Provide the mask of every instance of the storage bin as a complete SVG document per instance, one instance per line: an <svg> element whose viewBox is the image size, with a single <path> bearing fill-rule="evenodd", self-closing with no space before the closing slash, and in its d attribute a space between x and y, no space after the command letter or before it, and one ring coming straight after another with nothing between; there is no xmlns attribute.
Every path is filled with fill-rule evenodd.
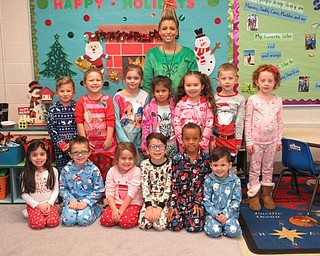
<svg viewBox="0 0 320 256"><path fill-rule="evenodd" d="M16 165L20 163L24 160L25 155L25 151L23 146L21 145L17 146L0 146L0 165Z"/></svg>
<svg viewBox="0 0 320 256"><path fill-rule="evenodd" d="M9 170L5 169L1 170L0 171L0 200L4 200L10 192L10 183L9 174Z"/></svg>

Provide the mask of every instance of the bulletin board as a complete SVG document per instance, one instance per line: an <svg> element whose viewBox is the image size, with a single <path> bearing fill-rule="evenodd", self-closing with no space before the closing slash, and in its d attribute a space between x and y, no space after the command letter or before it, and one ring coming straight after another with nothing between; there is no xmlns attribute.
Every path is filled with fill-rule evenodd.
<svg viewBox="0 0 320 256"><path fill-rule="evenodd" d="M320 58L320 46L317 42L320 30L320 1L307 1L293 0L289 1L277 0L239 0L237 23L239 40L237 43L236 59L238 63L239 73L239 84L238 91L247 97L257 92L252 86L252 72L261 64L272 64L277 66L281 74L281 86L274 92L278 95L281 96L285 104L291 105L312 104L319 104L320 92L320 74L319 70Z"/></svg>
<svg viewBox="0 0 320 256"><path fill-rule="evenodd" d="M157 31L160 14L163 8L163 0L34 0L30 0L31 25L33 49L34 71L34 77L41 85L55 91L55 81L62 76L70 76L76 83L76 99L86 93L86 89L81 84L84 72L91 64L100 67L103 72L105 83L102 93L106 93L112 96L119 90L123 88L122 71L128 63L140 64L143 68L145 54L148 49L162 43ZM180 25L180 37L177 42L182 45L187 46L196 51L195 42L200 33L209 41L209 48L214 60L213 64L210 60L211 70L209 76L212 82L216 87L216 73L218 66L227 61L232 61L233 55L233 1L215 0L205 0L201 1L191 0L173 0ZM87 47L91 44L100 45L102 50L94 62L89 61ZM129 56L124 56L126 51Z"/></svg>

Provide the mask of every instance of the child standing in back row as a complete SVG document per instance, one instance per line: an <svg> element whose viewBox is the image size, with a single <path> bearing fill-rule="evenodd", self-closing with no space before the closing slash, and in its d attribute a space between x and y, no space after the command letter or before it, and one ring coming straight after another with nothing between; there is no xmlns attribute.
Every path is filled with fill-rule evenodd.
<svg viewBox="0 0 320 256"><path fill-rule="evenodd" d="M115 121L114 106L111 98L109 95L101 93L103 85L103 76L99 69L91 68L85 72L83 82L89 93L78 99L75 111L75 118L77 125L79 135L89 138L91 151L90 159L100 170L104 181L109 169L112 165L116 143L115 132L114 134Z"/></svg>
<svg viewBox="0 0 320 256"><path fill-rule="evenodd" d="M177 104L175 108L174 127L175 135L179 145L179 151L183 153L184 145L182 138L182 127L188 123L195 123L200 126L202 134L202 138L200 142L200 148L207 153L209 152L209 144L213 126L213 119L216 107L212 88L210 80L208 76L197 71L191 71L184 75L179 84L176 96L176 100Z"/></svg>
<svg viewBox="0 0 320 256"><path fill-rule="evenodd" d="M159 132L163 134L168 140L167 151L167 156L171 158L176 154L177 149L175 136L173 127L174 113L174 108L175 106L173 98L169 95L171 95L172 82L171 79L165 76L155 76L151 82L151 86L152 92L154 96L151 100L149 104L145 107L143 112L142 127L142 150L145 156L148 150L146 146L146 138L150 133L155 132Z"/></svg>
<svg viewBox="0 0 320 256"><path fill-rule="evenodd" d="M238 80L236 67L230 63L224 63L219 68L217 81L221 89L215 96L216 108L217 108L215 118L214 117L213 139L210 143L210 148L211 150L218 146L225 146L230 150L233 162L234 170L236 165L236 156L239 149L241 148L244 128L245 106L245 98L237 92L234 91L234 87Z"/></svg>
<svg viewBox="0 0 320 256"><path fill-rule="evenodd" d="M141 89L140 90L140 85L143 79L143 72L141 66L130 64L125 70L123 75L126 84L126 88L116 93L113 99L115 108L116 118L116 133L118 142L126 141L127 142L132 142L140 154L140 160L143 158L141 146L142 142L142 131L141 127L143 110L145 106L148 101L148 93Z"/></svg>
<svg viewBox="0 0 320 256"><path fill-rule="evenodd" d="M55 204L59 191L58 180L59 178L57 169L51 166L50 161L50 155L48 147L40 139L31 143L28 148L27 152L25 165L21 174L21 188L22 198L26 201L27 207L28 222L30 227L34 229L41 229L46 226L51 227L56 227L59 223L59 216L57 207Z"/></svg>
<svg viewBox="0 0 320 256"><path fill-rule="evenodd" d="M68 153L69 145L69 141L76 137L78 132L77 127L75 121L74 114L76 102L73 98L76 92L74 82L71 78L67 77L62 77L57 80L56 85L56 94L59 99L60 100L50 107L48 114L48 132L52 141L54 142L55 159L56 165L59 171L63 170L62 169L71 159Z"/></svg>
<svg viewBox="0 0 320 256"><path fill-rule="evenodd" d="M258 67L253 73L252 80L254 87L258 87L258 92L248 98L246 109L245 124L245 129L246 149L250 157L249 181L248 186L249 207L253 211L261 211L260 196L261 196L265 208L273 211L276 207L271 195L274 185L272 181L274 160L276 152L282 150L281 138L282 140L282 130L283 110L282 99L272 92L280 85L280 74L276 66L264 64ZM262 177L260 182L260 174Z"/></svg>

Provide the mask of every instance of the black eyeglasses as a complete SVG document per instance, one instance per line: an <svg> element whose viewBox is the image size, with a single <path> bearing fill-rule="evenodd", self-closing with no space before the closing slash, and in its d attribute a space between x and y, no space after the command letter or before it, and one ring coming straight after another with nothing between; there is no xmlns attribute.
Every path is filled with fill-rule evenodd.
<svg viewBox="0 0 320 256"><path fill-rule="evenodd" d="M162 150L166 148L166 145L162 144L158 145L149 145L148 149L149 148L151 150L158 150L156 149Z"/></svg>
<svg viewBox="0 0 320 256"><path fill-rule="evenodd" d="M76 156L80 156L80 154L84 156L87 156L85 155L89 154L90 151L86 150L87 151L84 150L82 151L80 151L70 152L71 155Z"/></svg>

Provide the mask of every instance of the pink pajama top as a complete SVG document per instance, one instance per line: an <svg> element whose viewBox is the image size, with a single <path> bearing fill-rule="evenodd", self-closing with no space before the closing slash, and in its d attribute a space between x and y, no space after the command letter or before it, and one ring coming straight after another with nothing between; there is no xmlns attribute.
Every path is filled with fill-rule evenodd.
<svg viewBox="0 0 320 256"><path fill-rule="evenodd" d="M200 100L196 103L192 103L188 100L188 96L184 96L177 104L175 108L174 125L175 136L178 141L179 145L183 144L181 136L182 136L182 129L185 124L189 123L193 123L197 124L201 127L202 133L202 139L200 143L200 147L208 154L209 148L210 137L212 133L213 123L213 119L214 117L212 111L211 105L207 102L205 97L201 96Z"/></svg>
<svg viewBox="0 0 320 256"><path fill-rule="evenodd" d="M246 107L245 126L245 132L246 146L251 146L254 144L265 144L265 145L273 143L281 144L282 135L283 131L282 129L283 125L283 108L282 99L275 94L273 98L268 100L260 98L255 94L249 97L247 103Z"/></svg>

